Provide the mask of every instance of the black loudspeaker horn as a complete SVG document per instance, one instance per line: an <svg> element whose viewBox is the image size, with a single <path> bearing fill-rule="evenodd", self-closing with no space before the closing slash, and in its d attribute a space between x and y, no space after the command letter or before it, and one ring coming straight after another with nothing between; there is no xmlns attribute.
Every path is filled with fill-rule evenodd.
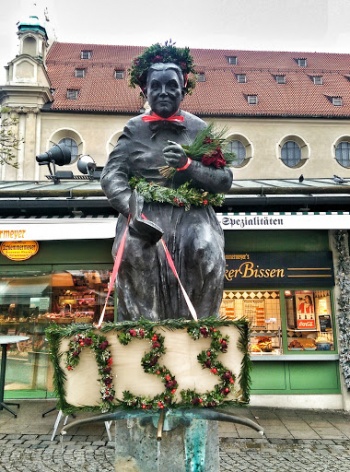
<svg viewBox="0 0 350 472"><path fill-rule="evenodd" d="M55 145L46 152L38 155L36 157L37 162L41 165L52 163L62 166L70 164L72 160L71 150L66 146L62 144Z"/></svg>

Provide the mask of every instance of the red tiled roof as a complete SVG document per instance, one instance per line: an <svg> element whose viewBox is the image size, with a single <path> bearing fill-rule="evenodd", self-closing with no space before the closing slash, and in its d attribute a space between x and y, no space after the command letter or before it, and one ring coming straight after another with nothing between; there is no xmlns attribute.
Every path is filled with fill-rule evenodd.
<svg viewBox="0 0 350 472"><path fill-rule="evenodd" d="M204 72L206 81L198 82L192 95L186 97L183 106L187 111L204 116L293 116L350 117L350 55L346 54L299 52L250 51L191 49L198 72ZM56 111L110 112L137 114L142 104L138 89L133 89L128 86L127 71L124 79L115 79L114 70L127 70L133 59L143 51L145 47L65 43L54 42L50 49L46 61L48 73L54 91L54 100L49 109ZM67 99L67 89L80 90L77 100ZM76 78L74 73L76 68L86 68L85 78ZM257 95L259 101L255 106L247 103L247 95ZM92 50L92 59L80 59L81 50ZM314 85L312 76L323 76L323 85ZM342 97L342 106L334 106L330 97ZM286 84L278 84L275 79L275 75L285 75ZM246 74L247 83L238 83L236 74ZM230 65L226 59L231 56L237 57L237 65ZM307 60L307 67L301 67L296 63L298 58Z"/></svg>

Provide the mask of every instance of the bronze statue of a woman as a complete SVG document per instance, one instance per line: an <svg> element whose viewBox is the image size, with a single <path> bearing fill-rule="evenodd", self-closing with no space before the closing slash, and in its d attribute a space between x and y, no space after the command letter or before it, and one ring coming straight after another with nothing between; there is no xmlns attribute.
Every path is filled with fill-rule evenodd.
<svg viewBox="0 0 350 472"><path fill-rule="evenodd" d="M190 318L190 312L174 273L171 269L164 250L164 242L168 249L180 279L199 317L217 316L222 297L225 265L223 233L211 204L211 196L229 191L232 181L232 173L227 166L206 165L189 157L182 146L192 144L198 134L207 128L207 124L197 117L180 109L181 102L192 85L188 78L188 72L193 72L192 58L187 48L181 49L167 43L163 45L153 45L134 61L131 71L131 85L139 85L148 101L151 110L128 121L115 148L110 155L101 177L101 185L110 203L119 213L113 252L114 258L127 225L128 227L124 250L117 280L118 308L118 321L138 319L142 317L154 321L178 318ZM165 176L162 171L165 167L172 169L171 176ZM137 195L132 192L136 185Z"/></svg>

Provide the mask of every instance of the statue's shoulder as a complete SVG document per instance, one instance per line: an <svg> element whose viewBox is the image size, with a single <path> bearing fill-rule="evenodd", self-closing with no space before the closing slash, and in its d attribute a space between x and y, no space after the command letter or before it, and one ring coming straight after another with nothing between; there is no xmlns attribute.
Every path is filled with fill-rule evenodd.
<svg viewBox="0 0 350 472"><path fill-rule="evenodd" d="M143 123L142 118L143 115L138 115L129 119L125 126L131 128L133 128L139 126Z"/></svg>
<svg viewBox="0 0 350 472"><path fill-rule="evenodd" d="M185 119L185 123L187 130L191 133L195 133L195 134L207 127L207 125L202 119L197 116L185 111L181 110L181 114L183 115Z"/></svg>
<svg viewBox="0 0 350 472"><path fill-rule="evenodd" d="M124 127L123 132L121 137L123 138L127 138L131 139L134 134L139 132L140 128L143 124L142 119L141 120L142 115L138 115L128 120Z"/></svg>
<svg viewBox="0 0 350 472"><path fill-rule="evenodd" d="M207 125L202 119L195 115L189 112L182 110L181 109L181 114L184 116L187 127L191 127L201 130L199 129L204 129Z"/></svg>

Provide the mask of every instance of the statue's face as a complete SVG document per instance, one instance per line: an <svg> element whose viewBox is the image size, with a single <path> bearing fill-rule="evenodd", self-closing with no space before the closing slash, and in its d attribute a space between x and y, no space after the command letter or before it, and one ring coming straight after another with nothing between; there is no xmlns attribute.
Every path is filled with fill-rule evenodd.
<svg viewBox="0 0 350 472"><path fill-rule="evenodd" d="M165 69L161 70L155 70L151 71L147 82L146 95L151 109L158 115L164 118L168 118L177 112L184 96L184 92L177 73L171 69Z"/></svg>

